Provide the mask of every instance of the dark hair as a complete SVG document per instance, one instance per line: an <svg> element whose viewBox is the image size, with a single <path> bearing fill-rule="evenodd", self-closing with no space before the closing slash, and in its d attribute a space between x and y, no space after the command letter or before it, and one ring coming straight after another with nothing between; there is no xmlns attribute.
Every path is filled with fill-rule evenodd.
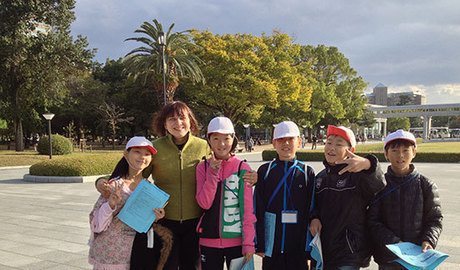
<svg viewBox="0 0 460 270"><path fill-rule="evenodd" d="M230 148L230 153L234 153L236 148L238 144L238 140L236 135L235 134L231 134L233 135L233 140L234 138L232 145L231 150ZM207 135L207 141L209 146L211 147L210 142L209 143L210 136L214 133L211 133Z"/></svg>
<svg viewBox="0 0 460 270"><path fill-rule="evenodd" d="M182 101L175 101L165 105L162 109L159 114L154 117L153 123L152 127L155 134L159 136L164 136L168 133L165 127L166 120L168 117L175 116L183 116L187 115L190 120L190 129L192 134L196 135L199 130L198 123L194 114L190 108Z"/></svg>
<svg viewBox="0 0 460 270"><path fill-rule="evenodd" d="M115 167L109 179L117 178L118 177L120 178L125 177L129 175L129 165L125 157L122 157Z"/></svg>
<svg viewBox="0 0 460 270"><path fill-rule="evenodd" d="M387 151L391 148L397 148L401 146L407 147L412 146L416 147L415 146L413 143L407 140L403 139L396 139L394 140L389 142L384 148L385 151Z"/></svg>

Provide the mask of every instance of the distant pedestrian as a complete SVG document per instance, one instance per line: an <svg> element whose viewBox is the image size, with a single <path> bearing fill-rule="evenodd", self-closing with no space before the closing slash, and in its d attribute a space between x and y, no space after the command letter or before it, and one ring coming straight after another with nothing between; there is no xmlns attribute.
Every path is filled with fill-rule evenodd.
<svg viewBox="0 0 460 270"><path fill-rule="evenodd" d="M318 140L316 136L317 135L313 135L312 140L312 145L311 149L313 150L317 148L317 140Z"/></svg>

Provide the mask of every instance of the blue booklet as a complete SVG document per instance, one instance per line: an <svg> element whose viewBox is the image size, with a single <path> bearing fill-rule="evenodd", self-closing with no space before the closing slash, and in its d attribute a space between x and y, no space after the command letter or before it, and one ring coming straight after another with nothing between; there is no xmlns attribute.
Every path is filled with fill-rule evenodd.
<svg viewBox="0 0 460 270"><path fill-rule="evenodd" d="M155 208L163 208L171 196L153 184L144 179L138 185L134 191L129 197L124 206L118 214L118 218L123 222L138 232L143 233L147 232L153 223L156 217L153 210Z"/></svg>
<svg viewBox="0 0 460 270"><path fill-rule="evenodd" d="M424 252L422 252L422 247L409 242L403 242L395 244L387 245L385 246L399 258L395 261L403 266L408 269L413 270L430 270L434 269L446 259L447 259L448 255L439 251L431 249Z"/></svg>
<svg viewBox="0 0 460 270"><path fill-rule="evenodd" d="M309 245L312 247L311 252L311 256L316 262L316 270L322 270L323 268L322 245L321 247L320 233L317 233L310 243Z"/></svg>
<svg viewBox="0 0 460 270"><path fill-rule="evenodd" d="M249 261L245 262L244 261L244 257L241 257L231 260L229 270L254 270L254 258L252 257Z"/></svg>
<svg viewBox="0 0 460 270"><path fill-rule="evenodd" d="M264 218L265 218L264 222L265 228L265 253L264 251L265 256L271 257L273 252L274 242L275 238L276 218L276 214L268 212L265 212Z"/></svg>

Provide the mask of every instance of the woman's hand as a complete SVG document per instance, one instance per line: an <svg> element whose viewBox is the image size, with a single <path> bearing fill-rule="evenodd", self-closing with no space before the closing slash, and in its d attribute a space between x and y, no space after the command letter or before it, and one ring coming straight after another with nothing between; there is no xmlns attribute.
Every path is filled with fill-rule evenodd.
<svg viewBox="0 0 460 270"><path fill-rule="evenodd" d="M154 212L156 217L155 222L163 218L164 218L165 214L165 212L164 208L157 208L153 209Z"/></svg>
<svg viewBox="0 0 460 270"><path fill-rule="evenodd" d="M257 254L256 252L256 255L261 257L264 258L265 256L266 255L262 252L258 252Z"/></svg>
<svg viewBox="0 0 460 270"><path fill-rule="evenodd" d="M258 179L257 172L253 170L246 172L243 176L243 181L250 185L253 186L256 184Z"/></svg>

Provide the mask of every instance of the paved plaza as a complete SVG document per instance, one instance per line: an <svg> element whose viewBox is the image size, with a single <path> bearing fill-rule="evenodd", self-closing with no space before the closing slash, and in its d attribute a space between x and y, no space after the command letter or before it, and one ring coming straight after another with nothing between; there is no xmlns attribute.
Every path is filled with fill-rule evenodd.
<svg viewBox="0 0 460 270"><path fill-rule="evenodd" d="M89 230L88 215L98 195L95 190L93 183L74 183L70 184L54 183L29 183L21 180L24 174L28 173L28 168L11 168L9 169L0 169L0 270L17 269L92 269L87 262ZM438 269L460 269L460 203L460 164L439 164L419 163L415 166L424 174L433 179L439 185L444 217L444 229L438 246L439 250L448 253L451 257ZM249 161L251 167L256 168L262 164L260 152L241 155ZM312 167L318 172L323 165L319 162L311 162ZM260 265L260 259L256 258L256 265ZM375 263L368 269L376 269ZM386 169L387 163L383 164Z"/></svg>

